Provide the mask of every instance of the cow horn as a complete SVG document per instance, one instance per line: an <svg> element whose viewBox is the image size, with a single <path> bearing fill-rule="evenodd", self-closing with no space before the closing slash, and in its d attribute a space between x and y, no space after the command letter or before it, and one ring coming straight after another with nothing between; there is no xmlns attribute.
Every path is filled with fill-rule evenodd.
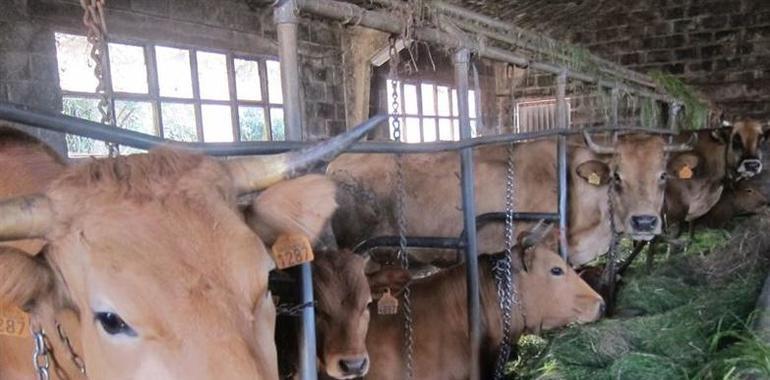
<svg viewBox="0 0 770 380"><path fill-rule="evenodd" d="M693 150L693 146L697 143L698 139L698 133L692 132L690 138L687 143L681 144L669 144L664 147L664 151L668 153L675 153L688 152Z"/></svg>
<svg viewBox="0 0 770 380"><path fill-rule="evenodd" d="M12 198L0 202L0 241L16 240L43 237L49 229L53 215L48 198L42 195L27 196Z"/></svg>
<svg viewBox="0 0 770 380"><path fill-rule="evenodd" d="M540 220L530 231L527 235L522 241L522 248L526 250L533 247L539 243L544 237L548 235L553 228L553 224L545 221L546 220Z"/></svg>
<svg viewBox="0 0 770 380"><path fill-rule="evenodd" d="M592 137L588 131L584 130L583 135L585 142L589 149L595 153L600 154L615 154L617 149L613 146L604 146L600 145L593 141ZM617 142L617 135L613 133L613 143Z"/></svg>
<svg viewBox="0 0 770 380"><path fill-rule="evenodd" d="M328 162L361 138L379 124L386 120L386 116L379 115L372 118L353 129L345 133L313 146L302 150L266 156L260 156L241 158L225 161L224 165L230 173L233 179L235 187L239 193L245 193L260 190L282 180L296 176L303 170L319 162Z"/></svg>
<svg viewBox="0 0 770 380"><path fill-rule="evenodd" d="M725 119L721 121L721 125L724 127L732 127L733 125L734 124L730 121Z"/></svg>

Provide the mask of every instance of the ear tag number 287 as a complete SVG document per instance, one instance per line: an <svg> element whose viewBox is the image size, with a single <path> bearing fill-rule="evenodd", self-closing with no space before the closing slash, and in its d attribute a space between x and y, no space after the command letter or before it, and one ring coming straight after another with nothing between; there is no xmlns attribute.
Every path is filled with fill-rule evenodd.
<svg viewBox="0 0 770 380"><path fill-rule="evenodd" d="M29 324L30 326L29 316L25 313L17 308L0 307L0 336L8 336L24 338L29 336Z"/></svg>

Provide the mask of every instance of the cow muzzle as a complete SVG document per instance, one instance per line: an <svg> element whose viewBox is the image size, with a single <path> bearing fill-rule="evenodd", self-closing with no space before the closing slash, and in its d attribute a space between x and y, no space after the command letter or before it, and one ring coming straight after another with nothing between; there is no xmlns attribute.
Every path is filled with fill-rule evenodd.
<svg viewBox="0 0 770 380"><path fill-rule="evenodd" d="M339 357L338 359L331 363L331 368L327 368L327 374L332 377L338 379L352 379L365 376L369 369L369 360L368 355L357 355L355 356L349 356Z"/></svg>
<svg viewBox="0 0 770 380"><path fill-rule="evenodd" d="M630 218L631 234L634 240L650 240L659 232L660 218L656 215L634 215Z"/></svg>
<svg viewBox="0 0 770 380"><path fill-rule="evenodd" d="M755 176L761 172L763 167L762 163L759 159L754 158L750 159L746 159L742 160L737 170L739 174L742 178L749 178Z"/></svg>

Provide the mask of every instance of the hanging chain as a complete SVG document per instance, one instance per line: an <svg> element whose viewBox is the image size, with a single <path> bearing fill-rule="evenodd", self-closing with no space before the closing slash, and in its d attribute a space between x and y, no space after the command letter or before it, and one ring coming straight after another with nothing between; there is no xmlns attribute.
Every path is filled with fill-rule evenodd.
<svg viewBox="0 0 770 380"><path fill-rule="evenodd" d="M609 217L611 232L611 239L609 249L607 255L607 265L605 269L605 276L604 280L609 288L609 292L608 297L613 298L614 296L615 268L617 257L618 246L620 242L620 234L617 228L614 212L615 204L615 194L614 189L618 184L614 176L611 176L609 181L607 193ZM607 299L605 301L609 309L613 303L613 299Z"/></svg>
<svg viewBox="0 0 770 380"><path fill-rule="evenodd" d="M514 203L514 160L513 156L514 150L512 143L507 149L508 154L505 192L505 254L494 262L492 269L495 281L502 322L502 331L503 335L495 366L494 379L503 379L505 366L510 356L513 347L511 322L513 305L518 303L518 297L513 283L512 258L514 227L513 223Z"/></svg>
<svg viewBox="0 0 770 380"><path fill-rule="evenodd" d="M397 220L399 239L399 250L398 254L401 267L405 270L409 271L409 261L406 240L406 225L405 204L406 194L403 164L403 156L396 154L396 188L397 210ZM402 137L400 120L399 93L399 84L397 80L398 75L399 55L396 46L396 36L391 36L389 40L389 52L390 56L389 65L392 90L392 116L391 121L394 140L400 142ZM406 364L406 379L413 379L413 324L411 302L411 290L408 283L402 291L404 322L404 352Z"/></svg>
<svg viewBox="0 0 770 380"><path fill-rule="evenodd" d="M34 345L33 364L35 368L38 380L50 380L50 373L51 353L46 334L42 328L34 328L33 333Z"/></svg>
<svg viewBox="0 0 770 380"><path fill-rule="evenodd" d="M70 358L78 370L81 374L86 375L86 369L85 364L81 357L77 354L73 347L69 338L64 331L60 323L57 320L56 324L56 328L60 339L65 345L70 354Z"/></svg>
<svg viewBox="0 0 770 380"><path fill-rule="evenodd" d="M114 125L114 115L112 111L112 95L107 85L108 68L107 67L107 31L105 14L106 0L81 0L81 5L84 10L83 23L87 30L87 38L91 46L91 50L90 55L94 62L94 73L98 83L96 91L100 96L98 107L102 124ZM119 153L119 145L106 141L109 157L116 157Z"/></svg>

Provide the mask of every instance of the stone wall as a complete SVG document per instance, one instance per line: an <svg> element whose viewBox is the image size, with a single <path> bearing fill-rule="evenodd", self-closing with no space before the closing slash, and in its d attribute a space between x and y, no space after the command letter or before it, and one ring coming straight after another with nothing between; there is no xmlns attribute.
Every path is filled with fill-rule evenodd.
<svg viewBox="0 0 770 380"><path fill-rule="evenodd" d="M589 49L594 53L638 71L647 72L658 70L675 74L698 89L730 116L751 116L765 119L770 117L770 7L770 0L633 0L598 9L593 15L586 15L586 21L570 30L561 30L557 24L551 34L558 38L566 38Z"/></svg>
<svg viewBox="0 0 770 380"><path fill-rule="evenodd" d="M135 41L231 51L242 54L277 55L277 40L270 7L251 7L243 0L109 0L107 20L111 37ZM83 33L82 12L78 0L4 0L0 10L0 100L18 103L53 112L61 112L61 99L58 78L54 32ZM340 28L330 23L316 22L300 24L301 82L305 93L304 108L306 117L305 134L307 138L321 138L345 130L345 107L343 87L342 57L340 47ZM62 152L66 149L62 134L28 129L34 134L40 136Z"/></svg>

